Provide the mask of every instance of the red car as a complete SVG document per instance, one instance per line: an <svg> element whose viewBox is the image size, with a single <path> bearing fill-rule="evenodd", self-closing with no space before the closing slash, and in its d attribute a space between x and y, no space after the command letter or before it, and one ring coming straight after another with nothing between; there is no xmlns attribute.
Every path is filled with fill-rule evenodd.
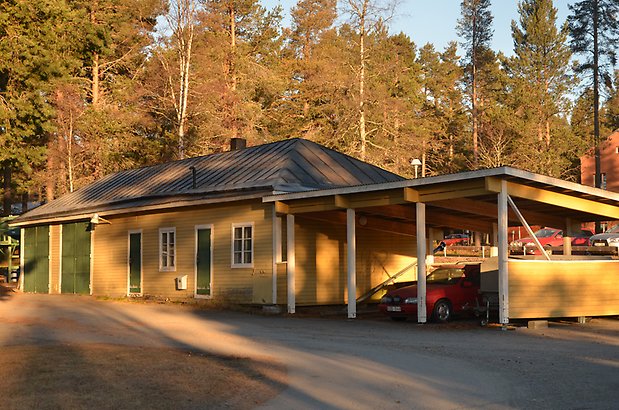
<svg viewBox="0 0 619 410"><path fill-rule="evenodd" d="M445 265L435 270L427 276L426 289L426 301L427 315L437 322L446 322L455 314L472 311L478 305L480 280L480 265L475 263L470 265ZM404 320L408 318L417 318L417 285L415 284L390 291L382 298L379 307L380 311L394 320Z"/></svg>
<svg viewBox="0 0 619 410"><path fill-rule="evenodd" d="M563 234L561 230L553 228L546 227L535 232L535 235L543 247L555 247L563 245ZM531 255L540 253L531 237L526 237L513 241L510 245L510 253L515 254L526 254ZM594 234L590 230L582 230L574 236L571 242L572 245L577 246L587 246L589 237L590 237Z"/></svg>
<svg viewBox="0 0 619 410"><path fill-rule="evenodd" d="M468 245L470 240L469 236L466 234L452 234L445 236L445 237L441 242L445 243L446 246L463 245Z"/></svg>

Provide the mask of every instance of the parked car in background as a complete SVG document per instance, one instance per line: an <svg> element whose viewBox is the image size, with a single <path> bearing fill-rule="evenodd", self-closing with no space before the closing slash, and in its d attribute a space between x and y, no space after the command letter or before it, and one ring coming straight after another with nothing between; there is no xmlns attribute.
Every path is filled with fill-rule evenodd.
<svg viewBox="0 0 619 410"><path fill-rule="evenodd" d="M445 243L446 246L463 245L469 245L470 241L470 239L469 235L465 234L450 234L445 236L445 237L441 242Z"/></svg>
<svg viewBox="0 0 619 410"><path fill-rule="evenodd" d="M589 238L589 242L590 246L610 246L619 247L619 225L615 225L604 232L604 233L593 235Z"/></svg>
<svg viewBox="0 0 619 410"><path fill-rule="evenodd" d="M533 237L525 237L511 242L509 248L511 254L529 254L531 255L539 252L536 247ZM545 227L533 233L543 247L554 241L562 241L563 236L561 230L553 228Z"/></svg>
<svg viewBox="0 0 619 410"><path fill-rule="evenodd" d="M473 312L479 303L480 271L480 264L469 264L465 265L445 265L435 270L426 277L426 308L428 317L438 322L447 322L452 316L466 312ZM417 284L408 286L390 291L381 299L379 306L380 311L394 320L404 320L408 318L416 319L418 310L417 305Z"/></svg>
<svg viewBox="0 0 619 410"><path fill-rule="evenodd" d="M540 243L544 248L557 247L563 246L563 231L553 228L546 227L535 232L535 235L538 239ZM529 255L540 254L540 253L531 237L525 237L510 243L510 254L525 254ZM571 244L574 246L587 246L589 243L589 238L594 234L589 230L581 230L572 237Z"/></svg>

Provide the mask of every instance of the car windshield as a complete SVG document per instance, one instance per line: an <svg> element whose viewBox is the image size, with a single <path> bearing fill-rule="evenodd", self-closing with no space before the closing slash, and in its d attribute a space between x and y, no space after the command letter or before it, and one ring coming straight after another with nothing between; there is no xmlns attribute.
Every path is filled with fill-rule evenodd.
<svg viewBox="0 0 619 410"><path fill-rule="evenodd" d="M462 276L464 276L464 271L460 268L439 268L428 275L426 280L428 284L452 284L457 283Z"/></svg>
<svg viewBox="0 0 619 410"><path fill-rule="evenodd" d="M606 233L619 233L619 225L616 225L612 227L607 230Z"/></svg>
<svg viewBox="0 0 619 410"><path fill-rule="evenodd" d="M544 228L545 229L541 229L534 233L537 238L545 238L552 237L553 235L556 231L552 229Z"/></svg>

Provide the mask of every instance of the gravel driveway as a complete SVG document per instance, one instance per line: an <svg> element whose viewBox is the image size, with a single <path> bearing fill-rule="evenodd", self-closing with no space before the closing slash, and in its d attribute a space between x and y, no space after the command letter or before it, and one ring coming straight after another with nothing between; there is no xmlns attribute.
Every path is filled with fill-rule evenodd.
<svg viewBox="0 0 619 410"><path fill-rule="evenodd" d="M286 386L279 395L259 407L266 409L424 409L485 408L494 409L529 408L550 409L617 409L619 401L619 319L596 319L584 325L573 323L551 323L548 329L531 330L521 327L506 332L496 328L481 328L469 322L440 325L418 325L412 322L397 323L381 318L362 318L355 320L267 316L212 310L197 310L189 307L168 304L102 301L87 297L15 294L0 299L0 347L20 345L105 344L134 346L183 348L214 354L275 362L287 369ZM229 386L242 392L244 386Z"/></svg>

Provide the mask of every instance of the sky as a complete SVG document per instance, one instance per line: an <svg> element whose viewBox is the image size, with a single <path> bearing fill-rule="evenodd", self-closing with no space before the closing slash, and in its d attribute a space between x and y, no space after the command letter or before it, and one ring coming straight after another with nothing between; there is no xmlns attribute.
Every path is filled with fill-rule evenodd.
<svg viewBox="0 0 619 410"><path fill-rule="evenodd" d="M459 41L455 28L460 15L460 8L461 0L401 0L394 19L391 24L392 33L404 32L420 47L429 42L433 44L437 50L443 50L450 41ZM493 0L491 11L494 17L493 25L494 33L492 47L495 51L501 51L507 55L513 55L513 44L511 36L511 20L518 20L517 0ZM261 0L264 7L271 8L279 4L284 8L285 24L289 22L289 9L296 4L297 0ZM569 13L568 4L573 4L577 0L555 0L554 4L558 11L558 22L562 25Z"/></svg>

